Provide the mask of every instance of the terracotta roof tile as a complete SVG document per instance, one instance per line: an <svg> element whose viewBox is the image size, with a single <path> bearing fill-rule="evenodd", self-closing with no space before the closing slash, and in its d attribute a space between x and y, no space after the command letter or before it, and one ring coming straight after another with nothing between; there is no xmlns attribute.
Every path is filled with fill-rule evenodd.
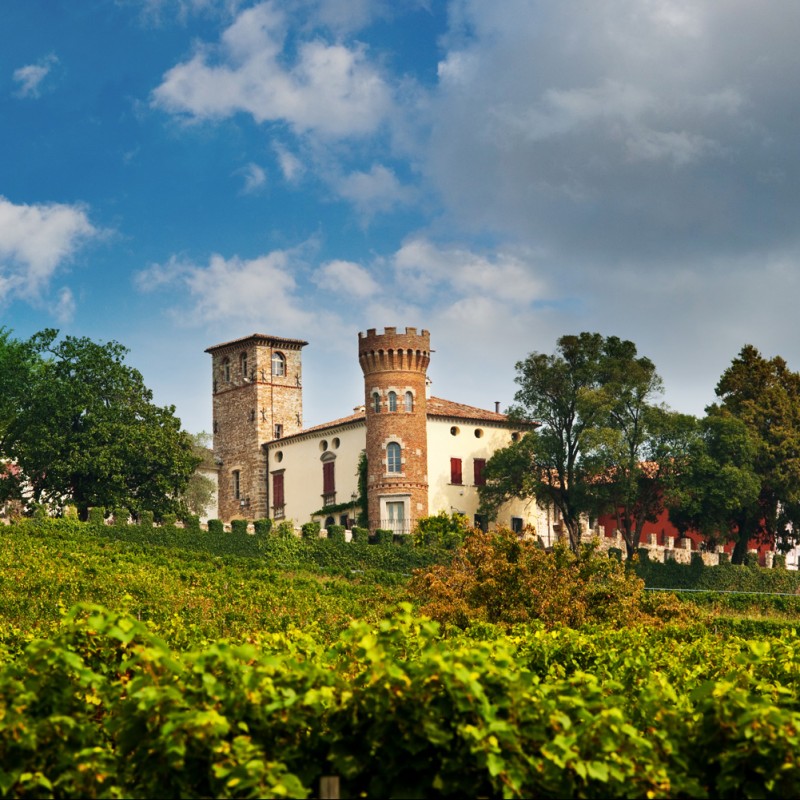
<svg viewBox="0 0 800 800"><path fill-rule="evenodd" d="M297 346L302 347L308 345L308 342L303 340L280 337L256 333L243 337L219 344L211 346L204 351L210 353L223 348L243 343L253 339L258 339L263 340L267 343L274 343L274 346Z"/></svg>

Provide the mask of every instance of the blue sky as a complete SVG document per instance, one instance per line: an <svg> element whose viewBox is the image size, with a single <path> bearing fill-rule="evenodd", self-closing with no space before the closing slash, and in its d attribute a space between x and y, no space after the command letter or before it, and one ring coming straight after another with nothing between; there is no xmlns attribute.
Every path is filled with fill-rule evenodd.
<svg viewBox="0 0 800 800"><path fill-rule="evenodd" d="M125 344L160 404L174 404L190 432L211 429L209 345L255 332L305 338L305 424L342 416L364 399L356 355L357 331L387 325L426 327L432 332L434 393L488 408L513 400L514 363L533 350L551 352L559 335L587 330L631 338L665 378L665 401L680 410L701 414L721 373L745 342L800 369L797 319L799 238L800 6L787 0L630 0L538 2L534 0L289 0L259 3L236 0L5 0L0 13L0 323L23 338L45 327Z"/></svg>

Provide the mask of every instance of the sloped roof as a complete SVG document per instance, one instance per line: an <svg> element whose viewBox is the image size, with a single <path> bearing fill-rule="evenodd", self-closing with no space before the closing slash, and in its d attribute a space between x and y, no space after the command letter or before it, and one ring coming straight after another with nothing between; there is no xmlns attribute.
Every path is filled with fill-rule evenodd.
<svg viewBox="0 0 800 800"><path fill-rule="evenodd" d="M504 424L513 424L507 415L492 411L431 396L427 401L427 416L437 418L450 418L483 422L494 422ZM267 444L272 444L301 437L310 434L354 423L365 421L365 413L363 405L353 414L311 427L305 428L300 431L277 440L272 440ZM538 423L514 422L514 426L518 428L526 428L535 427Z"/></svg>

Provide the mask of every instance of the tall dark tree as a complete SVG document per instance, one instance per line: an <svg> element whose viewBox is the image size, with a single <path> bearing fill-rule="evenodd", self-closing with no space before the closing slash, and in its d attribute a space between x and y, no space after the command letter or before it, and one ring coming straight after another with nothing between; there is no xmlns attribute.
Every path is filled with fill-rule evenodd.
<svg viewBox="0 0 800 800"><path fill-rule="evenodd" d="M135 511L151 510L158 515L179 510L179 498L198 462L189 435L182 430L173 408L156 406L139 372L124 363L127 350L115 341L100 345L86 338L66 337L58 342L56 331L48 330L34 336L27 345L39 357L26 384L15 396L15 411L8 420L3 437L3 455L14 461L18 471L16 490L35 502L60 507L73 503L83 515L91 506L128 507ZM7 481L6 492L12 487Z"/></svg>
<svg viewBox="0 0 800 800"><path fill-rule="evenodd" d="M746 345L723 374L716 388L719 401L707 409L709 417L734 418L743 423L749 435L753 452L752 469L758 480L759 488L757 498L752 502L741 504L734 514L732 532L735 543L732 561L742 563L750 540L755 539L772 543L790 538L800 532L800 375L790 370L782 358L765 359L753 345Z"/></svg>
<svg viewBox="0 0 800 800"><path fill-rule="evenodd" d="M754 439L742 421L727 413L712 413L699 422L684 459L669 483L668 502L670 521L683 533L692 530L702 534L708 543L714 545L737 539L743 512L758 514L758 502L761 486L755 467L756 449ZM740 562L744 555L742 550L737 558Z"/></svg>

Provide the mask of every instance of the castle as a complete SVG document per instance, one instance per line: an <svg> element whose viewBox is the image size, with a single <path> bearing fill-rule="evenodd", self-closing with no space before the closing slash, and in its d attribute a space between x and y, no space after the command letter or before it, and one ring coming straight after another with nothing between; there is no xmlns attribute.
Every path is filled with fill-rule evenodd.
<svg viewBox="0 0 800 800"><path fill-rule="evenodd" d="M351 528L359 512L359 465L366 454L367 517L370 530L385 528L401 534L411 532L417 519L442 512L466 514L471 524L486 525L478 513L478 488L484 481L484 466L493 453L520 438L522 427L501 413L428 396L427 369L431 359L430 332L409 327L402 332L389 326L380 334L374 328L358 334L358 356L364 379L364 403L350 415L311 428L303 428L302 351L308 341L255 334L207 348L212 360L214 458L219 466L218 515L222 520L267 518L292 520L298 524L314 519ZM547 539L554 538L555 519L532 501L512 501L500 511L498 522L518 530L531 524Z"/></svg>

